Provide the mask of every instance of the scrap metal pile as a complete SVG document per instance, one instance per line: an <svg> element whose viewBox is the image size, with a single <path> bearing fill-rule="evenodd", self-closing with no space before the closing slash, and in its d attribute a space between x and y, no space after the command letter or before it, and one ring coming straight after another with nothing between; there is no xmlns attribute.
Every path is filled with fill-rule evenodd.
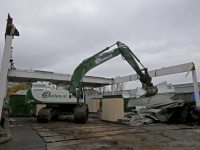
<svg viewBox="0 0 200 150"><path fill-rule="evenodd" d="M172 84L167 84L167 82L163 82L157 85L158 91L159 92L155 95L150 97L145 97L146 92L145 90L141 88L137 88L133 90L123 92L123 98L130 98L128 105L128 107L130 107L135 108L131 110L135 113L125 113L125 117L130 120L130 125L133 126L138 126L144 124L149 124L153 122L171 123L176 124L186 124L191 125L200 124L200 107L196 107L194 102L185 102L182 100L178 100L174 101L171 99L175 94L175 90Z"/></svg>

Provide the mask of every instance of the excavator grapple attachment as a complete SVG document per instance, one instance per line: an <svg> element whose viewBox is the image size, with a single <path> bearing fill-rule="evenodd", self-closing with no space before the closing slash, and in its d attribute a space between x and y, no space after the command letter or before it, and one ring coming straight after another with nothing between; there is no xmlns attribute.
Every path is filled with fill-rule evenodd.
<svg viewBox="0 0 200 150"><path fill-rule="evenodd" d="M147 92L145 96L147 96L147 97L155 95L158 91L158 90L157 86L148 86L150 87L146 87L145 91L146 89Z"/></svg>

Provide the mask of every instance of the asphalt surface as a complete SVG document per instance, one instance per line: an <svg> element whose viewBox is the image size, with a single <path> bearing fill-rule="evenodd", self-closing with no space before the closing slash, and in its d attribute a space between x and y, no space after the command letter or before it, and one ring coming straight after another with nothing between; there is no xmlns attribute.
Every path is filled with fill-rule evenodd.
<svg viewBox="0 0 200 150"><path fill-rule="evenodd" d="M0 146L0 150L31 150L29 149L36 150L44 150L46 147L46 145L44 141L32 128L30 124L30 122L34 119L35 121L35 118L31 117L13 117L12 119L16 120L13 123L13 127L11 128L10 129L12 137L13 138L9 141L1 145ZM21 127L19 126L22 125Z"/></svg>

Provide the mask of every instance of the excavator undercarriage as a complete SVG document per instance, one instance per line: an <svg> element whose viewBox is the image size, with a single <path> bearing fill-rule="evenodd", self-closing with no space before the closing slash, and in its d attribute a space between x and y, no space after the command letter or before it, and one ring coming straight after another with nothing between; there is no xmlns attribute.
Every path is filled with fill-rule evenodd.
<svg viewBox="0 0 200 150"><path fill-rule="evenodd" d="M63 113L68 112L74 113L74 122L77 123L86 123L88 119L88 110L89 112L87 105L82 105L84 106L77 106L73 108L70 108L74 111L69 111L62 109L62 107L58 108L60 107L48 108L50 107L45 107L39 110L37 118L37 121L41 123L47 123L51 121L49 120L56 119Z"/></svg>

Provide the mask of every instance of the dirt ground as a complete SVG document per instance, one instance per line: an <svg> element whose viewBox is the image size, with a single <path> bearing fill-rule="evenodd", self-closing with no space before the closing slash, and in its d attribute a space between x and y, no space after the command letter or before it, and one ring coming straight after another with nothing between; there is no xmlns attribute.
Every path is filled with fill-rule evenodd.
<svg viewBox="0 0 200 150"><path fill-rule="evenodd" d="M85 124L73 124L73 116L62 116L59 120L48 123L37 123L36 120L31 123L33 129L45 140L48 150L68 150L87 149L92 150L96 149L101 150L119 149L124 150L157 149L170 149L176 150L180 149L182 150L189 149L193 149L197 150L200 146L200 127L198 126L192 127L184 125L173 125L159 124L145 125L138 127L132 127L128 125L117 124L108 122L100 121L98 114L90 114L89 121Z"/></svg>

